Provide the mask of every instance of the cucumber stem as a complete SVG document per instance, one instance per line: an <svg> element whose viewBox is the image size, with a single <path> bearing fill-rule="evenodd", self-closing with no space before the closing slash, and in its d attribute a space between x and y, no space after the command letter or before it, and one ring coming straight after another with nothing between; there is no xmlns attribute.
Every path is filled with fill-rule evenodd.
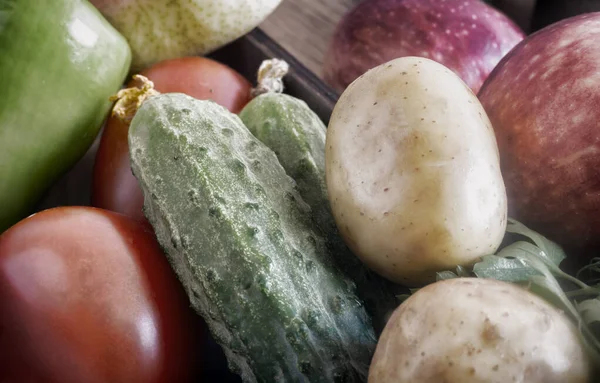
<svg viewBox="0 0 600 383"><path fill-rule="evenodd" d="M146 77L142 75L137 74L133 76L133 80L137 81L138 85L134 87L122 89L115 95L111 96L108 100L116 102L112 110L112 115L116 117L123 122L129 125L139 108L146 99L152 96L159 95L160 93L154 89L154 83Z"/></svg>
<svg viewBox="0 0 600 383"><path fill-rule="evenodd" d="M262 62L258 70L257 83L258 83L257 87L252 90L252 96L256 97L262 94L271 92L278 93L282 93L284 88L283 77L289 72L289 65L285 61L278 59L270 59Z"/></svg>

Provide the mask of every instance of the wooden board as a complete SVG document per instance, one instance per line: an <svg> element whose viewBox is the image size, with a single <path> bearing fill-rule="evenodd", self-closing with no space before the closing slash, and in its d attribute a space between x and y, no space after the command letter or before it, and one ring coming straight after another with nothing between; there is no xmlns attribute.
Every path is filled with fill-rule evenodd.
<svg viewBox="0 0 600 383"><path fill-rule="evenodd" d="M284 0L274 13L269 16L259 27L280 44L310 70L321 77L324 57L335 28L341 17L355 5L360 0Z"/></svg>

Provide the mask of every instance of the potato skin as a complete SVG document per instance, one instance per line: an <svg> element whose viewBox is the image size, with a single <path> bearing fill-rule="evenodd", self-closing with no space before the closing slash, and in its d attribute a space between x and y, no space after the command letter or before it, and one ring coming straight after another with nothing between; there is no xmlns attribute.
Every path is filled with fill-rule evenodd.
<svg viewBox="0 0 600 383"><path fill-rule="evenodd" d="M469 265L483 255L495 252L502 240L506 226L506 193L499 165L498 149L490 122L474 94L455 74L440 64L424 58L404 57L374 68L352 83L342 95L334 109L327 132L326 155L326 180L333 213L341 233L349 246L369 267L390 280L405 285L421 285L435 280L435 271L451 269L459 265Z"/></svg>
<svg viewBox="0 0 600 383"><path fill-rule="evenodd" d="M590 361L578 337L576 328L563 313L532 293L515 285L488 279L462 278L438 282L421 289L404 302L392 315L380 338L369 372L368 383L506 383L510 382L535 383L582 383L591 381Z"/></svg>

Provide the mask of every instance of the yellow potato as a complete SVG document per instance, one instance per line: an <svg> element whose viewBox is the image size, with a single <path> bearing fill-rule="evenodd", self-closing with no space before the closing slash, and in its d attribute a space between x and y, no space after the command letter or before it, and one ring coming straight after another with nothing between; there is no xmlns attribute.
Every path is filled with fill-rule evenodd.
<svg viewBox="0 0 600 383"><path fill-rule="evenodd" d="M498 149L492 126L477 98L458 76L442 65L424 58L404 57L376 67L359 78L345 90L334 109L327 132L326 155L326 179L332 210L340 231L350 248L371 268L386 278L405 285L419 285L433 281L436 272L474 263L479 257L496 251L505 233L507 209L505 187L500 170Z"/></svg>
<svg viewBox="0 0 600 383"><path fill-rule="evenodd" d="M532 293L515 285L490 279L462 278L434 283L418 291L403 303L393 314L380 337L369 371L368 383L586 383L591 381L591 362L580 339L575 325L560 311Z"/></svg>

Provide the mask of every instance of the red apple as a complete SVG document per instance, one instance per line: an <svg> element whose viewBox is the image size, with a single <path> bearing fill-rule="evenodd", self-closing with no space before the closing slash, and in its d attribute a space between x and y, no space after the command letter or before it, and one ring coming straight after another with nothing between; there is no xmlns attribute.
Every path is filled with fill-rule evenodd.
<svg viewBox="0 0 600 383"><path fill-rule="evenodd" d="M408 56L417 56L429 58L442 64L455 72L476 93L484 80L504 55L519 42L523 39L524 35L517 25L503 14L480 0L367 0L360 3L345 16L338 25L325 60L324 76L326 81L338 91L342 91L354 80L369 69L399 57Z"/></svg>
<svg viewBox="0 0 600 383"><path fill-rule="evenodd" d="M509 215L565 246L587 250L600 248L600 13L591 13L563 20L529 36L507 55L490 75L478 95L495 129L501 157L501 166L508 194Z"/></svg>

